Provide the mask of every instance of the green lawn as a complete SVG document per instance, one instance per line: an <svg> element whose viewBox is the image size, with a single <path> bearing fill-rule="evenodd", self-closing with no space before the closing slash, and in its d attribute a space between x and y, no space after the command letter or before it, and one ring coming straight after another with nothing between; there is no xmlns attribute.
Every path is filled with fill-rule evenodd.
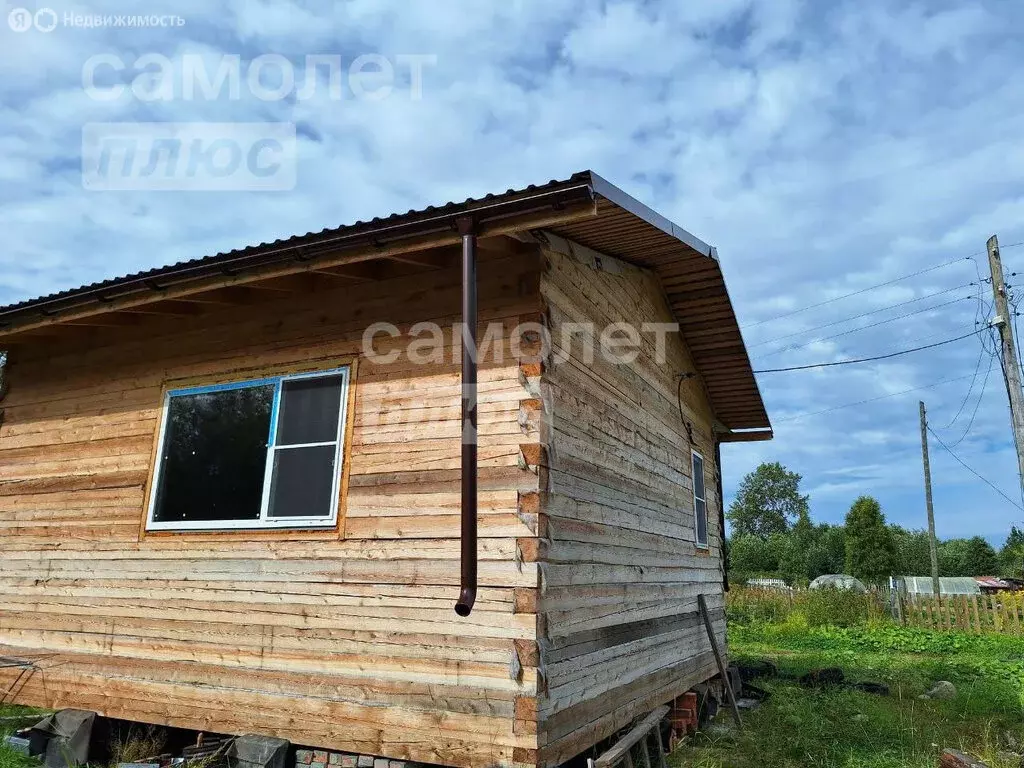
<svg viewBox="0 0 1024 768"><path fill-rule="evenodd" d="M813 668L839 666L848 680L884 682L892 688L890 697L882 697L845 689L817 690L802 688L795 680L779 679L757 683L772 692L772 698L758 710L746 714L744 732L702 734L672 757L675 766L784 768L788 767L847 768L934 768L942 748L954 748L973 753L997 768L1018 768L1019 762L999 761L997 755L1011 738L1024 746L1024 639L1004 636L981 636L907 629L885 624L844 629L812 628L794 621L783 625L729 626L730 655L735 660L771 658L784 674L800 675ZM922 700L918 698L935 680L951 680L958 688L958 697L951 701Z"/></svg>

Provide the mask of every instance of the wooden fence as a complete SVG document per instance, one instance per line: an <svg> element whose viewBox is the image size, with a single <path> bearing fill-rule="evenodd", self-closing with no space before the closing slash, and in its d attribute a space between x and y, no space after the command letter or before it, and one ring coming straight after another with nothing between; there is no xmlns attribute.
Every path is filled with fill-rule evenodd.
<svg viewBox="0 0 1024 768"><path fill-rule="evenodd" d="M960 630L977 633L990 632L1013 634L1024 634L1024 592L987 595L953 595L936 597L923 595L901 597L898 609L903 616L898 617L905 625L950 630Z"/></svg>

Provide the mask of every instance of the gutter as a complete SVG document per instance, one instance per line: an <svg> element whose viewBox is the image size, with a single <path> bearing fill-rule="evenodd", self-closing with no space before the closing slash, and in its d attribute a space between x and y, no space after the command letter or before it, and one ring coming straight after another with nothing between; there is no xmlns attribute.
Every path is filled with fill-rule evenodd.
<svg viewBox="0 0 1024 768"><path fill-rule="evenodd" d="M568 181L566 186L534 192L495 202L469 202L455 206L446 213L433 215L411 214L390 217L376 224L357 224L337 229L331 234L312 235L272 244L253 246L238 253L223 253L186 263L153 270L88 286L68 292L0 308L0 332L12 333L41 321L58 320L61 312L72 310L86 311L89 306L102 311L103 305L131 297L160 294L173 288L206 278L233 277L253 269L293 263L306 264L326 255L349 249L367 248L380 250L416 239L449 236L457 229L457 220L468 215L474 218L478 237L534 226L529 221L513 226L516 218L569 209L573 205L595 203L595 193L588 180ZM371 249L365 260L375 258ZM204 289L198 284L195 293Z"/></svg>

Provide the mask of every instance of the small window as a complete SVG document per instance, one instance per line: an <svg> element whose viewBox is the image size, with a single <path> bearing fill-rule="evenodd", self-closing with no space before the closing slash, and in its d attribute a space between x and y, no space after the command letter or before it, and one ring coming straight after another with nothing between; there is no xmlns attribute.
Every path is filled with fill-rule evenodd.
<svg viewBox="0 0 1024 768"><path fill-rule="evenodd" d="M708 548L708 521L704 471L704 458L696 452L691 452L692 462L692 474L695 522L695 540L698 547Z"/></svg>
<svg viewBox="0 0 1024 768"><path fill-rule="evenodd" d="M166 396L147 524L148 530L196 530L277 527L330 527L336 522L349 370L344 369L168 391Z"/></svg>

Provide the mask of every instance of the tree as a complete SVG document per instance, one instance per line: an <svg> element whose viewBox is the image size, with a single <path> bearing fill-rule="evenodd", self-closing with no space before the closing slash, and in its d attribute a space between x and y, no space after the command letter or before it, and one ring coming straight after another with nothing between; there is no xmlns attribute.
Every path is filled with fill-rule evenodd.
<svg viewBox="0 0 1024 768"><path fill-rule="evenodd" d="M894 573L901 575L929 576L931 572L931 565L928 533L924 530L910 530L894 524L889 526L894 546Z"/></svg>
<svg viewBox="0 0 1024 768"><path fill-rule="evenodd" d="M993 547L983 538L978 535L969 539L954 539L942 543L941 552L945 555L939 559L944 562L943 575L960 576L969 576L992 575L998 572L999 564L997 555Z"/></svg>
<svg viewBox="0 0 1024 768"><path fill-rule="evenodd" d="M967 539L955 538L938 542L938 556L940 573L944 576L961 576L972 575L968 572L967 561Z"/></svg>
<svg viewBox="0 0 1024 768"><path fill-rule="evenodd" d="M993 547L982 537L976 536L969 539L952 539L940 542L939 549L940 572L945 576L968 576L993 575L999 571L999 559Z"/></svg>
<svg viewBox="0 0 1024 768"><path fill-rule="evenodd" d="M845 568L845 532L843 527L826 524L821 524L815 527L814 536L806 551L807 579L812 580L821 575L842 573Z"/></svg>
<svg viewBox="0 0 1024 768"><path fill-rule="evenodd" d="M767 540L747 534L733 536L729 542L729 558L730 580L740 582L752 577L759 576L774 575L779 567L778 554Z"/></svg>
<svg viewBox="0 0 1024 768"><path fill-rule="evenodd" d="M855 501L846 517L845 526L845 541L846 553L845 564L847 573L867 582L879 583L892 574L895 558L891 531L887 526L878 501L871 497L861 496Z"/></svg>
<svg viewBox="0 0 1024 768"><path fill-rule="evenodd" d="M796 521L808 515L808 496L799 493L800 475L787 470L778 462L760 464L753 472L747 474L741 482L737 495L726 515L735 536L750 535L767 540L772 534L786 533L792 521Z"/></svg>
<svg viewBox="0 0 1024 768"><path fill-rule="evenodd" d="M1020 578L1024 575L1024 532L1014 525L999 553L1000 567L1000 574L1004 576Z"/></svg>

